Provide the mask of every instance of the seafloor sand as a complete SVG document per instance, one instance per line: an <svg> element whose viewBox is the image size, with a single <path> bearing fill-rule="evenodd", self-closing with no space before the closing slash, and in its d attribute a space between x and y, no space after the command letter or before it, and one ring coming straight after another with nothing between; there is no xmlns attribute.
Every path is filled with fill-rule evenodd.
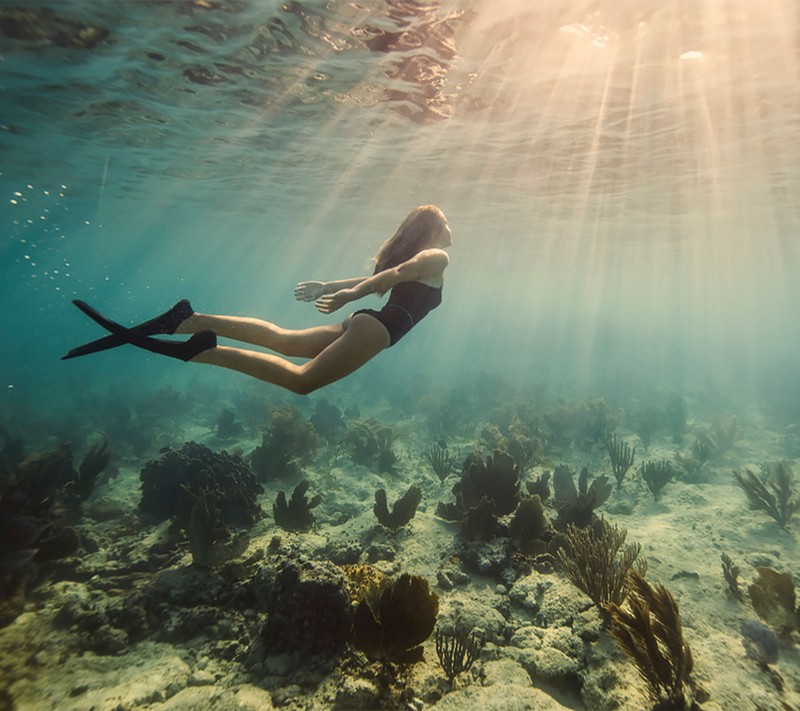
<svg viewBox="0 0 800 711"><path fill-rule="evenodd" d="M392 474L379 474L350 460L346 452L322 446L303 474L324 500L315 511L318 526L310 533L287 533L276 526L270 511L278 490L290 492L300 477L266 484L261 503L267 515L255 526L240 572L198 571L187 551L155 571L145 563L167 525L143 527L138 523L139 471L148 457L119 456L119 475L100 485L86 504L80 532L97 545L64 575L52 574L29 592L24 613L0 631L0 709L77 711L213 709L428 707L447 709L575 709L639 711L650 707L642 680L608 633L595 606L558 571L538 572L532 567L514 581L506 575L484 576L464 568L458 526L435 516L437 501L449 501L457 473L440 483L423 456L432 443L423 414L400 420L386 403L366 414L393 427L398 461ZM721 572L720 553L727 553L740 567L744 591L760 565L798 576L797 516L784 531L763 512L750 510L731 473L732 469L786 458L781 432L756 413L740 412L736 444L703 467L699 476L668 483L657 503L635 471L599 510L608 521L628 530L628 541L640 543L648 564L647 579L667 586L679 604L685 638L694 656L694 680L709 694L702 709L800 709L800 654L790 640L782 640L779 661L767 668L746 657L740 632L741 620L757 618L747 598L740 602L729 594ZM317 560L356 558L390 574L408 572L424 576L439 595L439 617L482 629L486 642L479 661L450 690L437 660L432 637L424 644L424 660L405 669L377 669L352 650L334 659L297 658L290 653L272 655L257 639L266 612L237 603L237 611L215 606L214 596L226 595L257 568L282 558ZM372 509L374 491L385 486L390 504L413 483L421 487L424 499L409 525L394 532L377 525ZM260 443L259 431L248 430L236 441L220 441L206 422L172 429L172 443L203 442L213 449L249 452ZM145 589L161 598L171 621L138 637L125 613L125 600L136 601ZM600 445L564 450L556 462L611 475L607 452ZM672 459L681 446L662 433L656 435L645 457ZM448 439L460 459L482 441L478 430ZM712 415L690 407L689 429L709 425ZM637 469L644 450L636 436L622 423L616 431L637 446ZM522 479L528 482L547 467L526 470ZM394 685L391 695L380 691L385 684Z"/></svg>

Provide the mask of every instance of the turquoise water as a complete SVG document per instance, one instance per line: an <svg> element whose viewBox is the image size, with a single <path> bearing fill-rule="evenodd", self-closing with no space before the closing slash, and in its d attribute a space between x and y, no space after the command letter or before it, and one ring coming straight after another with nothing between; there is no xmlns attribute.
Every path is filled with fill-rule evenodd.
<svg viewBox="0 0 800 711"><path fill-rule="evenodd" d="M379 406L395 421L421 413L433 398L481 423L483 410L517 394L550 404L598 397L632 415L682 398L698 423L733 414L755 418L775 443L800 419L800 332L797 321L800 286L800 19L793 0L752 3L622 2L488 0L282 3L270 1L84 2L0 2L0 303L4 344L0 350L0 424L33 448L68 440L80 451L95 430L108 431L118 407L158 412L184 397L179 431L149 445L150 456L197 426L213 429L222 408L267 414L270 406L289 402L308 414L321 398L367 413ZM129 347L63 363L59 358L72 347L105 334L70 303L82 298L121 323L139 323L185 297L200 311L255 316L298 329L338 320L292 298L297 281L367 275L375 252L412 208L428 202L441 206L454 232L442 305L401 342L355 374L306 400L229 371L158 358ZM413 435L426 444L433 434L422 426ZM377 308L376 296L356 306Z"/></svg>
<svg viewBox="0 0 800 711"><path fill-rule="evenodd" d="M291 301L294 282L364 274L378 245L415 204L434 201L447 212L455 234L444 307L382 362L395 380L420 370L457 379L478 368L503 372L511 378L585 382L633 371L658 387L696 386L712 378L722 390L739 392L793 359L799 345L793 319L797 297L797 29L792 4L774 2L769 11L648 3L596 10L580 3L543 3L524 10L519 3L361 6L344 3L290 7L256 3L226 5L78 2L53 4L58 20L40 21L44 39L3 38L3 295L6 342L1 370L9 406L44 386L49 398L68 399L75 379L112 380L121 363L131 379L184 378L189 369L125 351L67 364L56 362L62 351L97 334L68 301L81 297L124 322L138 321L186 295L200 310L252 314L299 327L325 322L311 307ZM59 47L45 36L70 20L109 30L111 37L91 48ZM235 375L203 372L202 377L225 387L239 383ZM368 365L365 377L379 391L384 385ZM31 2L28 12L50 7Z"/></svg>

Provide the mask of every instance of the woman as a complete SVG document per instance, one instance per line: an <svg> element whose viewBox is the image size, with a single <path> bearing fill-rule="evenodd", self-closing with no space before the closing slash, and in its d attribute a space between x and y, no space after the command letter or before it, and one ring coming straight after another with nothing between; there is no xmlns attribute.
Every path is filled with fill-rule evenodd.
<svg viewBox="0 0 800 711"><path fill-rule="evenodd" d="M82 310L113 334L72 350L63 360L129 343L152 352L183 360L226 367L301 394L307 394L349 375L386 348L393 345L431 310L440 304L444 271L450 261L445 249L451 244L451 233L445 217L439 208L428 204L417 208L408 215L391 238L384 243L375 259L375 269L372 276L329 282L303 281L295 288L295 297L301 301L313 301L320 312L328 314L370 294L391 292L388 302L380 311L362 309L347 317L342 323L300 330L286 330L272 323L256 319L204 314L195 311L185 299L154 319L129 329L107 319L82 301L73 302ZM217 336L265 347L286 356L308 358L308 362L299 365L281 357L257 351L217 345ZM188 341L180 342L151 338L156 334L194 334Z"/></svg>

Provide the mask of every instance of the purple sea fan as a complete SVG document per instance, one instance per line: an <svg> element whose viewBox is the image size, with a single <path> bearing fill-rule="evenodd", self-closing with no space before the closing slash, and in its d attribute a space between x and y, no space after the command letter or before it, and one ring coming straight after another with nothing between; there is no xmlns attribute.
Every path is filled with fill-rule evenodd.
<svg viewBox="0 0 800 711"><path fill-rule="evenodd" d="M777 635L770 627L756 620L744 620L741 624L742 643L746 652L746 656L754 660L761 665L769 665L777 662L779 657L779 643Z"/></svg>

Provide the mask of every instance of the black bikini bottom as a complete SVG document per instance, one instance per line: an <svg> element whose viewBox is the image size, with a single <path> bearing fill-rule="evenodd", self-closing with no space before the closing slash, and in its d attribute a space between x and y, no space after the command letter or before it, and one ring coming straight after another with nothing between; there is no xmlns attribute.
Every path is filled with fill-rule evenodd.
<svg viewBox="0 0 800 711"><path fill-rule="evenodd" d="M387 304L382 310L378 311L371 309L363 309L355 312L353 316L359 314L368 314L382 323L388 332L390 337L389 348L398 342L405 334L409 332L414 325L411 315L403 308L399 306L391 304Z"/></svg>

